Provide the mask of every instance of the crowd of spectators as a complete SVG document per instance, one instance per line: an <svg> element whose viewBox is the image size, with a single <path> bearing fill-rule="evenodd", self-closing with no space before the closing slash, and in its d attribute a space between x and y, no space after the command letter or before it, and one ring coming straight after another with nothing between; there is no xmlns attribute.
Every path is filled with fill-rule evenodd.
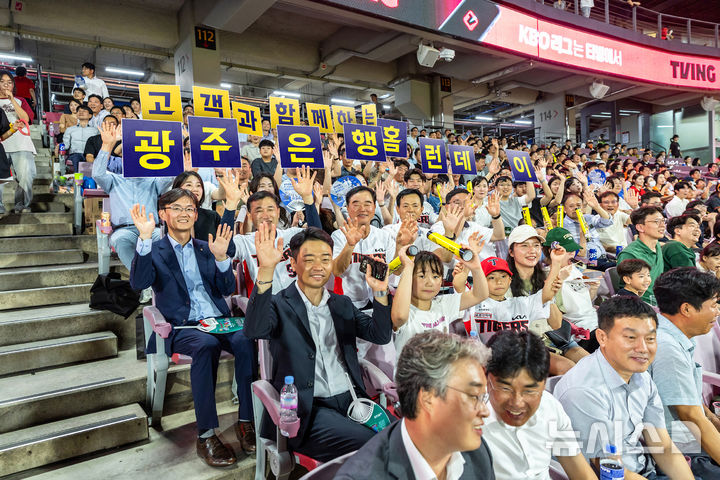
<svg viewBox="0 0 720 480"><path fill-rule="evenodd" d="M720 234L717 165L683 170L668 163L668 154L602 142L529 144L512 137L496 138L409 126L407 158L388 158L386 162L360 162L347 157L342 135L323 136L324 169L282 169L275 129L264 119L262 136L240 135L242 167L230 169L192 168L186 127L184 173L175 178L125 178L122 174L121 119L142 117L138 99L119 107L107 94L92 65L83 65L84 88L76 88L60 125L70 164L92 161L92 179L109 194L113 248L130 273L132 288L155 294L155 304L174 327L192 326L205 319L232 315L223 298L235 292L235 265L240 265L240 282L249 299L243 331L220 335L189 328L173 328L166 351L192 356L191 383L198 430L196 451L211 467L235 464L237 456L216 434L215 378L221 349L234 353L239 402L236 432L245 453L255 452L255 428L272 439L275 431L269 418L254 426L250 388L257 362L252 340L267 339L273 360L270 382L279 390L290 375L298 388L299 433L287 443L292 450L324 462L357 450L338 474L339 478L381 478L399 467L419 478L547 478L553 456L571 478L595 478L607 443L615 443L627 478L720 478L720 420L703 401L701 371L693 359L694 337L709 332L715 320L720 290ZM393 423L379 434L346 416L354 395L368 397L359 362L381 349L390 355L400 403L384 412ZM423 174L418 140L424 136L474 148L477 175ZM506 150L527 151L538 182L514 182ZM25 111L12 94L11 76L0 75L5 114ZM329 197L332 183L347 176L359 182L338 203ZM303 205L282 202L279 189L289 180ZM461 257L432 240L439 235L472 253ZM12 162L30 152L22 144L11 150L3 143ZM608 269L619 283L612 289L599 280ZM677 431L673 422L689 422L697 427ZM397 257L400 267L386 273L384 266ZM553 389L546 383L549 376L563 376ZM184 106L184 124L194 112L192 105ZM670 149L680 151L677 137ZM604 442L590 437L599 431Z"/></svg>

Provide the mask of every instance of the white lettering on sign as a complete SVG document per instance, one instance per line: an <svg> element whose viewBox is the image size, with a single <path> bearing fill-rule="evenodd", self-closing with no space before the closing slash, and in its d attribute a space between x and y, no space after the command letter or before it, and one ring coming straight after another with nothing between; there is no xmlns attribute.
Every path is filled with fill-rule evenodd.
<svg viewBox="0 0 720 480"><path fill-rule="evenodd" d="M557 34L551 34L547 32L539 31L535 28L520 24L519 27L519 39L520 43L533 47L537 47L541 50L552 50L561 55L565 55L580 58L585 58L602 64L622 66L622 50L612 48L588 42L584 44L574 39Z"/></svg>

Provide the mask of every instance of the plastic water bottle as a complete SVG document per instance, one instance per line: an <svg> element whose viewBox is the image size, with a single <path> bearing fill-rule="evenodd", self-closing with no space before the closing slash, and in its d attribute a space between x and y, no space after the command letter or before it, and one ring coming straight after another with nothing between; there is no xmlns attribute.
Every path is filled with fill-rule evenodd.
<svg viewBox="0 0 720 480"><path fill-rule="evenodd" d="M624 479L624 468L621 460L618 455L616 446L609 444L604 448L605 458L600 460L600 480L613 480Z"/></svg>
<svg viewBox="0 0 720 480"><path fill-rule="evenodd" d="M294 376L285 376L285 384L282 389L280 395L280 423L281 433L287 437L288 432L283 430L283 424L289 424L294 423L297 419L298 394L294 382Z"/></svg>
<svg viewBox="0 0 720 480"><path fill-rule="evenodd" d="M469 333L469 336L471 340L475 341L479 341L478 335L477 331L473 330L472 329Z"/></svg>
<svg viewBox="0 0 720 480"><path fill-rule="evenodd" d="M595 248L590 248L588 252L588 264L593 266L597 266L598 262L598 252Z"/></svg>
<svg viewBox="0 0 720 480"><path fill-rule="evenodd" d="M64 143L60 143L58 148L59 152L60 157L61 156L65 155L66 151L66 147Z"/></svg>

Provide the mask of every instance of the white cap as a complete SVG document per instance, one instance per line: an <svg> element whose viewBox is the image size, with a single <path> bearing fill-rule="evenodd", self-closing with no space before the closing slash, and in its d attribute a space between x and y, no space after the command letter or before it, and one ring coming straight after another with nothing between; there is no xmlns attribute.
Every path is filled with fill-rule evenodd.
<svg viewBox="0 0 720 480"><path fill-rule="evenodd" d="M519 225L513 229L508 238L508 249L515 243L521 243L531 238L538 238L542 244L546 240L542 235L538 234L537 230L533 227L529 225Z"/></svg>

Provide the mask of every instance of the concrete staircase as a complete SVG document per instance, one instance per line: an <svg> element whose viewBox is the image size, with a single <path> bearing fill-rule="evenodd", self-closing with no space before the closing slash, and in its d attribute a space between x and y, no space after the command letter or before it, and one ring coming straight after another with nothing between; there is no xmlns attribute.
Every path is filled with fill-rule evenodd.
<svg viewBox="0 0 720 480"><path fill-rule="evenodd" d="M48 150L41 147L39 127L33 126L31 135L38 151L32 213L13 214L15 183L5 184L3 202L10 213L0 218L0 476L15 474L55 462L146 440L148 436L147 417L141 406L145 391L145 363L136 359L134 318L125 319L109 312L92 310L88 307L90 286L97 275L95 237L72 235L72 195L49 194L52 181L52 166ZM115 259L111 268L127 276L127 270Z"/></svg>
<svg viewBox="0 0 720 480"><path fill-rule="evenodd" d="M162 420L165 428L176 428L172 432L149 429L145 410L146 362L137 358L135 314L126 319L112 313L89 309L89 290L97 275L97 247L94 235L72 235L72 195L49 193L52 175L49 150L41 148L38 126L32 126L32 136L39 154L36 159L38 177L35 181L32 213L10 214L0 217L0 478L11 480L38 476L52 478L127 478L122 470L114 477L106 472L100 473L106 462L134 463L138 471L132 478L164 478L158 460L171 454L177 459L174 469L181 477L184 471L196 479L251 478L255 461L250 458L219 475L195 456L189 365L171 366L166 391L165 415L178 416L184 420ZM232 360L223 360L218 370L217 399L227 412L237 408L231 405ZM10 213L14 205L15 182L4 187L3 202ZM128 271L114 257L110 268L127 278ZM223 434L224 439L240 452L233 435ZM232 414L223 419L227 431L232 432ZM182 449L169 439L183 437Z"/></svg>

